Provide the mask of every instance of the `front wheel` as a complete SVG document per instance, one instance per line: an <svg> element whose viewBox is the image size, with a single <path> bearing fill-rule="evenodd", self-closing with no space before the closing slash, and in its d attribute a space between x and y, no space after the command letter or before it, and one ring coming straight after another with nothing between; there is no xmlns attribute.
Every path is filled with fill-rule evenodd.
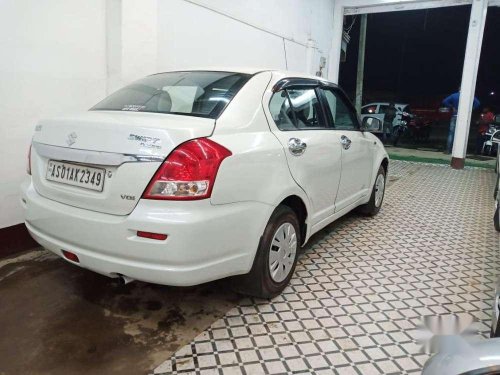
<svg viewBox="0 0 500 375"><path fill-rule="evenodd" d="M493 338L500 337L500 316L499 318L500 313L499 297L498 285L495 291L495 296L493 308L492 319L491 327L490 332L490 338Z"/></svg>
<svg viewBox="0 0 500 375"><path fill-rule="evenodd" d="M394 147L397 147L400 138L402 133L401 126L399 126L394 130L393 135L393 142L392 142Z"/></svg>
<svg viewBox="0 0 500 375"><path fill-rule="evenodd" d="M262 236L257 251L252 268L248 274L235 277L233 287L237 292L244 294L262 298L271 298L280 294L288 284L293 274L297 262L298 252L301 243L299 222L294 211L288 207L280 205L275 210L271 216Z"/></svg>
<svg viewBox="0 0 500 375"><path fill-rule="evenodd" d="M369 202L363 205L358 207L358 211L368 216L374 216L379 212L382 205L385 193L386 179L386 173L384 168L380 165L374 184Z"/></svg>

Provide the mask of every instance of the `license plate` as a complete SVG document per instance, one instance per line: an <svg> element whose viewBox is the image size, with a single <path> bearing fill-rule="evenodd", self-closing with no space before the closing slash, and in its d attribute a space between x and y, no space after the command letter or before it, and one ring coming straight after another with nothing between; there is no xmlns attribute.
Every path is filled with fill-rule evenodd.
<svg viewBox="0 0 500 375"><path fill-rule="evenodd" d="M49 159L46 176L46 179L52 181L96 191L102 192L104 184L105 173L105 169L91 167L83 165L54 161Z"/></svg>

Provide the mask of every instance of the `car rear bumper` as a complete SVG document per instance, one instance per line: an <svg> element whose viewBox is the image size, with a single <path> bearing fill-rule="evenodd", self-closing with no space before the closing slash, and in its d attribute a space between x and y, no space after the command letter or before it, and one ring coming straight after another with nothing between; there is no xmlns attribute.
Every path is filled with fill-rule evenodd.
<svg viewBox="0 0 500 375"><path fill-rule="evenodd" d="M209 200L191 201L162 201L140 200L132 213L127 216L119 216L96 212L70 206L45 198L38 194L29 180L22 185L22 204L25 210L25 223L33 238L44 247L62 257L62 249L78 255L79 263L72 263L113 278L120 274L138 280L166 285L187 286L248 272L251 268L257 247L265 226L274 208L258 202L244 202L212 206ZM161 241L137 237L138 231L168 234L168 239Z"/></svg>

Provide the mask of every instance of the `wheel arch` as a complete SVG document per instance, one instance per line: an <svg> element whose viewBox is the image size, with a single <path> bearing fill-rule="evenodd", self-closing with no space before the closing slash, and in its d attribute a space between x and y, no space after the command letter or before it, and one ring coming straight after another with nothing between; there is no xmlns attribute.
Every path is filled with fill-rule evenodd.
<svg viewBox="0 0 500 375"><path fill-rule="evenodd" d="M371 189L374 185L378 170L382 166L384 169L387 178L388 173L390 165L390 161L389 157L387 153L380 142L376 142L380 144L374 154L374 160L372 165L372 169L370 185L370 192L371 194Z"/></svg>
<svg viewBox="0 0 500 375"><path fill-rule="evenodd" d="M387 177L389 165L389 161L388 157L384 157L381 163L381 165L384 169L386 176Z"/></svg>
<svg viewBox="0 0 500 375"><path fill-rule="evenodd" d="M302 198L296 195L290 195L282 200L278 205L283 205L288 207L294 211L299 221L300 227L301 242L302 246L306 241L307 237L307 224L308 212L307 207L305 203Z"/></svg>

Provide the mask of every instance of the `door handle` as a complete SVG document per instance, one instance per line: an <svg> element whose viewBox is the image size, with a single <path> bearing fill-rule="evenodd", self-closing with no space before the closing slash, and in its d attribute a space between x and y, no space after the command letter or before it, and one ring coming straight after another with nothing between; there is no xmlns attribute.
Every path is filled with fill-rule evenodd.
<svg viewBox="0 0 500 375"><path fill-rule="evenodd" d="M343 135L342 135L340 139L340 142L343 148L346 150L350 148L352 142L347 136Z"/></svg>
<svg viewBox="0 0 500 375"><path fill-rule="evenodd" d="M290 138L288 143L288 147L291 154L295 156L299 156L303 154L305 151L307 147L306 143L301 140L297 138Z"/></svg>

